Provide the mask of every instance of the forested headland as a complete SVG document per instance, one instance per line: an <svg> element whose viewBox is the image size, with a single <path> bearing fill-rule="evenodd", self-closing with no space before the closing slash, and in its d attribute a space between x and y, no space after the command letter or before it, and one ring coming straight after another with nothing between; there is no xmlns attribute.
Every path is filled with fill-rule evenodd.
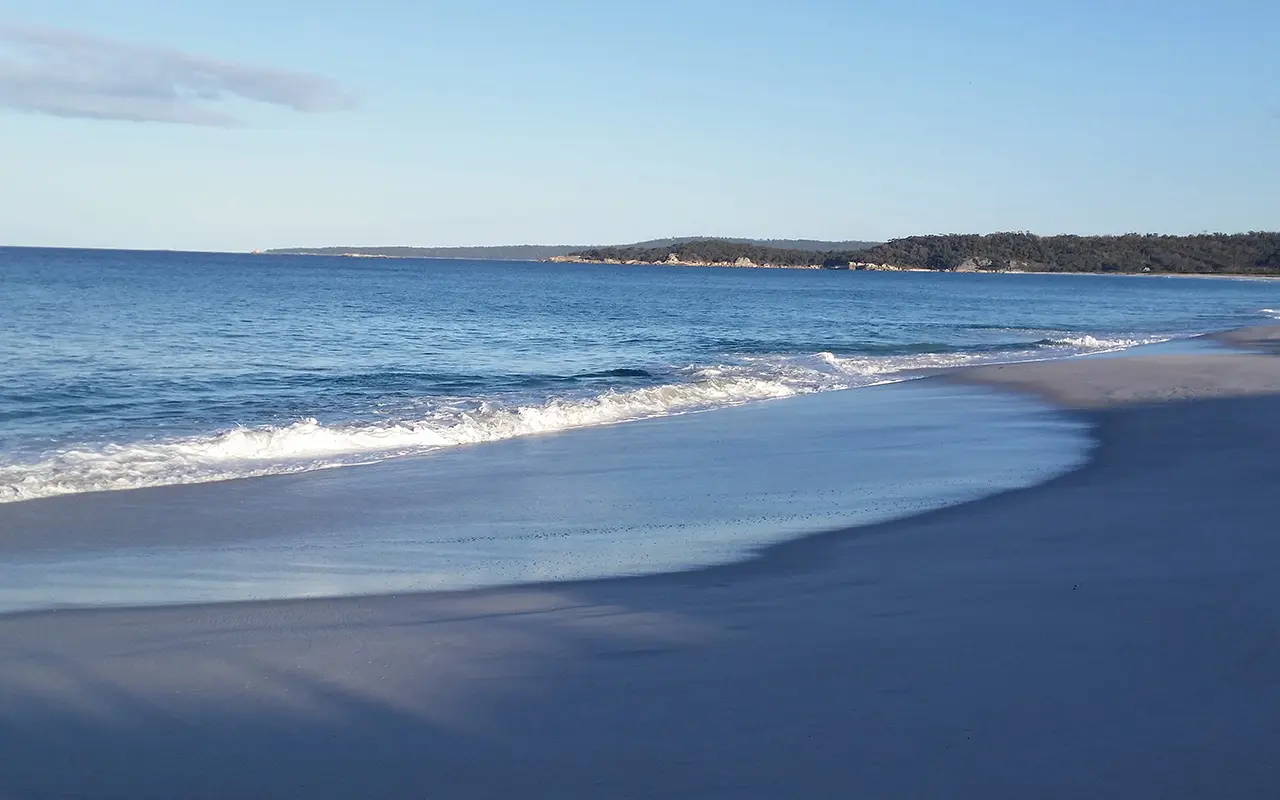
<svg viewBox="0 0 1280 800"><path fill-rule="evenodd" d="M643 264L717 264L741 266L813 267L891 270L1069 272L1176 274L1280 274L1280 233L1266 232L1180 236L1140 234L1113 236L1040 236L1023 232L980 235L955 234L907 237L871 246L825 251L784 248L720 239L685 241L662 247L600 247L581 250L557 260Z"/></svg>
<svg viewBox="0 0 1280 800"><path fill-rule="evenodd" d="M455 248L379 247L296 248L268 253L402 257L500 259L649 264L713 265L751 267L958 271L990 271L1191 274L1280 275L1280 232L1220 233L1179 236L1136 233L1116 236L1039 236L1025 232L933 235L906 237L879 244L858 241L826 242L815 240L761 240L718 238L677 238L617 246L583 247L533 245Z"/></svg>
<svg viewBox="0 0 1280 800"><path fill-rule="evenodd" d="M261 251L268 255L358 256L362 257L509 260L546 260L583 251L600 249L661 250L661 258L665 259L671 250L694 242L705 243L715 242L759 246L771 250L794 250L808 253L807 260L814 260L813 253L822 253L824 257L832 252L850 250L871 246L874 242L847 241L833 242L802 239L780 240L765 240L705 237L676 237L603 248L590 248L585 245L513 245L445 247L387 246L350 246L281 248Z"/></svg>
<svg viewBox="0 0 1280 800"><path fill-rule="evenodd" d="M839 251L776 247L763 244L725 239L703 239L701 240L677 241L669 245L655 246L638 245L589 248L556 260L614 263L648 264L723 265L769 267L820 267ZM849 253L858 252L852 249L842 252Z"/></svg>
<svg viewBox="0 0 1280 800"><path fill-rule="evenodd" d="M1008 270L1062 272L1208 274L1280 274L1280 232L1253 232L1239 234L1205 234L1186 236L1131 234L1116 236L1038 236L1028 233L998 233L986 235L952 235L918 236L894 240L854 254L855 260L913 268L953 270L965 267L982 270Z"/></svg>

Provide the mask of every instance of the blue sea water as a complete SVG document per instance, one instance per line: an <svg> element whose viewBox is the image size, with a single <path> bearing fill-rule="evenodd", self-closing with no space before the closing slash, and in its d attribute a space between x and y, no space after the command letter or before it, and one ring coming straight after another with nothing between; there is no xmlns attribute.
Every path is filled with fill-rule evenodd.
<svg viewBox="0 0 1280 800"><path fill-rule="evenodd" d="M1054 358L1109 351L1262 321L1280 308L1280 282L1140 277L872 273L0 248L0 501L305 471L433 453L457 446L678 414L901 380L933 368L985 362Z"/></svg>

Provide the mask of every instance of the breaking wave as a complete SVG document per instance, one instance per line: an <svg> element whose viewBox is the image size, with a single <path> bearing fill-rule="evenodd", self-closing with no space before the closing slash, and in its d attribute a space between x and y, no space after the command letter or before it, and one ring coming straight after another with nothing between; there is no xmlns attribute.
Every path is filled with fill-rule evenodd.
<svg viewBox="0 0 1280 800"><path fill-rule="evenodd" d="M1091 335L1081 335L1041 340L1038 344L1063 347L1078 348L1086 352L1110 352L1128 349L1138 346L1163 342L1173 337L1163 336L1136 338L1098 338Z"/></svg>
<svg viewBox="0 0 1280 800"><path fill-rule="evenodd" d="M1098 338L1090 335L1071 335L1028 343L1022 350L1002 352L913 353L899 356L815 354L742 357L729 364L686 367L664 377L662 384L624 390L615 388L594 395L557 397L522 405L486 398L424 398L410 417L331 424L309 417L279 426L238 427L208 435L139 442L87 445L46 452L35 462L0 465L0 503L68 494L204 482L350 466L459 446L729 407L750 402L906 380L927 371L983 363L1044 359L1118 350L1165 339ZM591 374L595 377L644 377L651 373L637 369L620 369Z"/></svg>
<svg viewBox="0 0 1280 800"><path fill-rule="evenodd" d="M1280 310L1267 308L1260 309L1260 314L1271 319L1280 319Z"/></svg>

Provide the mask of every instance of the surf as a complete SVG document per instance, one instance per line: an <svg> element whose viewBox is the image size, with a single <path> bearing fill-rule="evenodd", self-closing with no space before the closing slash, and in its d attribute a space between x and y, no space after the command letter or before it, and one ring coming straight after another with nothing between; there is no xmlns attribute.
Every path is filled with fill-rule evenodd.
<svg viewBox="0 0 1280 800"><path fill-rule="evenodd" d="M127 442L86 443L47 451L35 460L0 465L0 502L14 502L83 492L114 491L285 474L373 463L393 458L425 455L443 449L681 414L705 412L749 403L907 380L935 370L979 364L1055 358L1125 349L1169 337L1110 338L1081 335L1046 339L1001 351L984 350L885 356L817 352L800 355L782 354L744 357L711 365L694 365L671 370L677 380L633 389L609 388L593 394L553 396L536 403L515 403L498 397L476 396L461 398L421 397L399 405L418 414L373 421L322 421L319 414L275 425L237 426L200 435ZM621 368L594 373L592 377L634 378L656 374L638 368Z"/></svg>

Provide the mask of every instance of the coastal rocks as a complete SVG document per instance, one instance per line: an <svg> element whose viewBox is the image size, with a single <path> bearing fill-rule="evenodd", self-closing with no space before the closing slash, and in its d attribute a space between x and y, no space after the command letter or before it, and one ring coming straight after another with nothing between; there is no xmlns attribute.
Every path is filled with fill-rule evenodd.
<svg viewBox="0 0 1280 800"><path fill-rule="evenodd" d="M776 265L756 264L748 257L740 257L732 261L683 260L677 254L673 253L668 255L664 263L668 265L687 266L724 266L744 268L768 267Z"/></svg>
<svg viewBox="0 0 1280 800"><path fill-rule="evenodd" d="M1022 261L1014 259L1006 260L989 259L985 256L972 256L956 265L953 273L1026 273L1043 267L1028 261Z"/></svg>
<svg viewBox="0 0 1280 800"><path fill-rule="evenodd" d="M992 259L980 257L971 257L966 259L956 266L954 272L976 272L982 269L989 269L993 264Z"/></svg>
<svg viewBox="0 0 1280 800"><path fill-rule="evenodd" d="M640 266L683 266L776 269L795 269L808 270L823 269L823 264L781 264L757 263L748 257L740 257L732 261L687 260L680 258L677 254L671 253L664 259L652 261L634 259L592 258L579 255L557 256L544 260L553 263L596 264L606 264Z"/></svg>
<svg viewBox="0 0 1280 800"><path fill-rule="evenodd" d="M838 262L825 265L826 269L865 271L907 271L906 268L888 264L882 264L867 262L849 261L851 262Z"/></svg>

